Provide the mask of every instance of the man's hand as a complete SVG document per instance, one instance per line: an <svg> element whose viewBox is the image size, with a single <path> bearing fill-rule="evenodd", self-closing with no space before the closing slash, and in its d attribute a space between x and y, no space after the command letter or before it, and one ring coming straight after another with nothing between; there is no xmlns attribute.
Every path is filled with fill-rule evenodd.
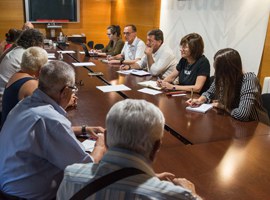
<svg viewBox="0 0 270 200"><path fill-rule="evenodd" d="M151 56L153 52L153 48L148 46L146 46L144 53L149 56L150 54Z"/></svg>

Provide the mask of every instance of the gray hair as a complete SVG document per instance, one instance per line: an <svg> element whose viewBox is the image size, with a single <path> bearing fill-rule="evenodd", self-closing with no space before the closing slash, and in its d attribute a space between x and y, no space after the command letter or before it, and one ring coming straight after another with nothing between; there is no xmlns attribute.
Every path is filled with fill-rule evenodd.
<svg viewBox="0 0 270 200"><path fill-rule="evenodd" d="M46 63L47 63L48 59L47 52L43 49L39 47L30 47L24 52L22 58L21 67L22 71L39 71L42 66Z"/></svg>
<svg viewBox="0 0 270 200"><path fill-rule="evenodd" d="M75 72L72 66L62 61L50 61L41 68L40 73L39 80L39 84L38 88L44 92L49 95L53 95L60 91L66 86L73 86L75 83Z"/></svg>
<svg viewBox="0 0 270 200"><path fill-rule="evenodd" d="M108 147L118 147L127 149L138 153L147 158L149 158L155 142L159 140L163 137L163 133L165 120L163 115L159 108L151 103L144 100L136 100L126 99L115 104L110 110L107 115L106 120L106 127L107 129L106 140Z"/></svg>

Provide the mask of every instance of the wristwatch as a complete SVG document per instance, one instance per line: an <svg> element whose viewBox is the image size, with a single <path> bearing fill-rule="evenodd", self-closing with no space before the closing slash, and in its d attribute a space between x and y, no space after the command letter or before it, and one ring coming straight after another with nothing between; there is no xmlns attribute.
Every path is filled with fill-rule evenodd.
<svg viewBox="0 0 270 200"><path fill-rule="evenodd" d="M86 135L87 133L86 128L87 126L86 125L82 125L81 130L82 135Z"/></svg>

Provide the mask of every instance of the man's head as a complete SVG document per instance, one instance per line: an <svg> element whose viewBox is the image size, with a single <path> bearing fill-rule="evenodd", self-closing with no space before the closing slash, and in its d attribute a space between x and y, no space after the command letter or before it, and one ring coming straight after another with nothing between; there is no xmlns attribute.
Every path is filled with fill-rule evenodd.
<svg viewBox="0 0 270 200"><path fill-rule="evenodd" d="M137 30L135 25L131 24L130 25L126 25L124 29L123 36L124 34L125 40L129 43L127 44L132 44L135 39L137 35Z"/></svg>
<svg viewBox="0 0 270 200"><path fill-rule="evenodd" d="M68 64L62 61L50 61L41 68L40 73L39 80L39 84L38 88L48 95L49 96L54 100L61 106L64 108L66 108L72 96L76 91L77 93L77 88L75 85L75 73L73 68Z"/></svg>
<svg viewBox="0 0 270 200"><path fill-rule="evenodd" d="M22 32L17 40L16 44L19 46L24 47L22 48L26 49L33 46L37 46L42 47L44 43L43 44L44 37L42 33L39 30L35 29L29 29Z"/></svg>
<svg viewBox="0 0 270 200"><path fill-rule="evenodd" d="M21 67L22 71L35 74L37 77L39 74L40 68L45 64L47 63L48 59L47 52L43 49L39 47L30 47L24 52L22 58Z"/></svg>
<svg viewBox="0 0 270 200"><path fill-rule="evenodd" d="M22 30L34 29L34 25L30 22L29 21L27 22L23 25Z"/></svg>
<svg viewBox="0 0 270 200"><path fill-rule="evenodd" d="M106 143L109 148L114 147L118 147L130 150L139 154L152 161L154 160L157 151L161 143L161 139L163 136L164 125L165 121L162 112L154 105L144 100L135 100L127 99L117 103L112 107L107 115L106 120L107 133L106 134Z"/></svg>
<svg viewBox="0 0 270 200"><path fill-rule="evenodd" d="M162 44L164 40L163 33L160 29L156 29L149 31L147 34L147 40L146 45L149 47L153 48L153 53L155 53L159 48Z"/></svg>

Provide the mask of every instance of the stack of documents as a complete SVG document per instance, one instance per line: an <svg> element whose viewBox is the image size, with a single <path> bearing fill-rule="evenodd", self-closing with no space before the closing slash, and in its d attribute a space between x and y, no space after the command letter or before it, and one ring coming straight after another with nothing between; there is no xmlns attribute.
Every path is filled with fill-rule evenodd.
<svg viewBox="0 0 270 200"><path fill-rule="evenodd" d="M213 108L213 105L211 104L201 104L200 106L196 107L192 107L190 106L186 107L186 109L192 111L196 112L205 113L209 110Z"/></svg>
<svg viewBox="0 0 270 200"><path fill-rule="evenodd" d="M157 90L161 90L162 88L158 86L156 81L150 80L149 81L139 82L138 84L142 86L152 88Z"/></svg>

